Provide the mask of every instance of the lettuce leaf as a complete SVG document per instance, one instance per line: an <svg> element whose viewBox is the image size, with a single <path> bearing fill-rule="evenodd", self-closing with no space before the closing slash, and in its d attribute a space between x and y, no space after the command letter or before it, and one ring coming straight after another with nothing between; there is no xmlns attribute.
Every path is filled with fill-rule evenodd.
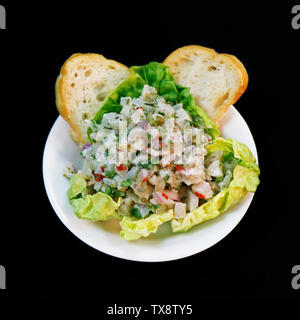
<svg viewBox="0 0 300 320"><path fill-rule="evenodd" d="M106 97L95 116L94 119L97 123L101 123L102 118L105 113L113 112L120 113L123 107L119 104L120 102L120 98L128 96L133 97L139 97L141 94L145 83L143 79L137 73L131 72L128 78L122 82L119 86L114 89L109 96Z"/></svg>
<svg viewBox="0 0 300 320"><path fill-rule="evenodd" d="M243 199L248 192L255 192L260 182L259 179L259 175L260 171L256 163L256 160L247 146L234 140L230 139L217 138L214 142L206 147L209 154L218 150L223 150L223 157L231 153L238 160L238 164L234 169L233 174L233 178L229 185L213 198L192 212L188 213L184 218L178 220L174 219L172 220L171 224L173 232L183 232L187 231L196 225L205 221L216 217Z"/></svg>
<svg viewBox="0 0 300 320"><path fill-rule="evenodd" d="M213 142L212 144L206 146L207 151L208 149L208 154L210 154L218 150L222 150L223 152L223 157L229 154L231 152L234 156L242 166L247 167L252 169L259 174L260 172L258 165L256 164L256 160L249 149L246 145L233 139L225 139L221 137L217 137Z"/></svg>
<svg viewBox="0 0 300 320"><path fill-rule="evenodd" d="M84 178L79 174L74 174L71 179L70 182L70 186L67 192L67 193L69 200L73 199L79 196L82 196L82 191L83 193L86 189L86 182Z"/></svg>
<svg viewBox="0 0 300 320"><path fill-rule="evenodd" d="M121 218L117 212L117 210L121 203L121 197L117 204L112 198L105 194L101 192L91 195L89 194L85 195L87 190L86 186L86 182L80 174L76 174L71 177L70 186L67 194L70 202L74 209L74 212L78 218L85 219L93 221L103 221L115 218Z"/></svg>
<svg viewBox="0 0 300 320"><path fill-rule="evenodd" d="M134 66L130 68L131 72L128 78L124 81L116 88L112 92L104 101L94 118L97 123L100 123L105 113L112 112L120 113L122 108L120 104L120 98L125 96L138 97L141 95L144 85L147 84L157 89L159 95L164 97L168 101L175 103L182 103L184 108L189 111L193 119L200 118L203 123L205 131L214 139L220 135L220 134L215 124L205 113L201 108L196 105L193 97L190 93L189 88L181 86L175 83L174 78L168 66L155 62L150 62L149 64L142 66Z"/></svg>
<svg viewBox="0 0 300 320"><path fill-rule="evenodd" d="M120 234L123 239L128 240L136 240L142 237L146 237L150 235L150 233L155 233L160 225L164 223L173 219L173 210L171 209L166 212L161 214L153 214L143 219L138 219L131 216L124 216L120 223L122 230Z"/></svg>
<svg viewBox="0 0 300 320"><path fill-rule="evenodd" d="M233 179L228 187L228 197L224 206L222 212L226 210L230 207L237 203L249 192L255 192L260 182L259 180L258 173L252 169L251 169L239 165L235 167L233 174Z"/></svg>

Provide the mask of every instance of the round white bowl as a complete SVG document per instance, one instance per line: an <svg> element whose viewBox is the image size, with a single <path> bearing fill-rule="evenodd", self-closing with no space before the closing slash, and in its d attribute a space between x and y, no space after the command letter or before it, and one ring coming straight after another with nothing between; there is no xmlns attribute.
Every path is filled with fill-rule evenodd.
<svg viewBox="0 0 300 320"><path fill-rule="evenodd" d="M59 115L50 132L45 146L43 160L43 173L45 188L52 207L63 224L76 236L84 242L97 250L116 257L135 261L152 262L168 261L187 257L200 252L216 244L233 230L245 214L253 198L253 194L249 193L241 202L216 218L203 223L184 233L172 233L170 224L166 223L161 226L156 234L151 234L149 237L130 242L122 239L119 234L120 228L118 219L104 222L91 222L77 218L68 200L67 193L69 182L63 175L63 171L68 161L73 163L79 168L82 161L79 148L70 138L68 125ZM221 135L225 138L235 139L246 144L257 159L257 153L255 143L246 122L232 105L221 122Z"/></svg>

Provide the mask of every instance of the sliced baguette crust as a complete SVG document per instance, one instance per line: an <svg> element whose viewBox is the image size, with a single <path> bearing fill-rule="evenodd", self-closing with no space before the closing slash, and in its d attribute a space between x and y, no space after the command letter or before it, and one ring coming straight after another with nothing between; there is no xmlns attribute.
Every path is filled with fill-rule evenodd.
<svg viewBox="0 0 300 320"><path fill-rule="evenodd" d="M227 54L218 54L215 50L197 45L189 45L178 49L173 52L167 57L163 63L169 67L174 76L176 82L183 86L189 87L197 105L201 107L216 123L224 114L228 110L229 106L237 101L247 88L248 82L248 75L244 66L235 56Z"/></svg>
<svg viewBox="0 0 300 320"><path fill-rule="evenodd" d="M67 121L70 126L70 135L75 142L82 145L88 142L88 138L86 133L87 129L84 119L92 119L98 110L101 104L111 91L129 76L129 68L113 60L109 60L99 54L88 53L86 54L77 53L72 55L62 66L60 74L57 79L55 87L56 97L56 105L59 112L63 118Z"/></svg>

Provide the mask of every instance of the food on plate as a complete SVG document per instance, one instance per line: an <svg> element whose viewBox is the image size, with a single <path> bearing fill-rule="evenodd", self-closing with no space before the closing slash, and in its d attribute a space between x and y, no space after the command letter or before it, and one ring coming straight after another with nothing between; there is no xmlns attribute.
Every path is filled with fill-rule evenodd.
<svg viewBox="0 0 300 320"><path fill-rule="evenodd" d="M237 100L246 87L246 76L241 72L241 80L238 85L238 77L232 74L239 73L241 63L234 65L229 55L219 55L223 61L218 60L218 55L206 49L210 55L205 57L218 69L217 62L226 66L220 66L220 74L213 77L206 75L212 72L204 62L198 61L200 55L206 55L204 48L200 50L195 50L194 58L189 57L193 63L187 65L180 52L169 56L164 64L153 62L143 66L134 66L129 69L118 63L95 54L80 54L74 55L66 61L58 78L56 88L56 99L59 112L70 125L71 138L80 146L84 165L80 168L75 168L72 164L66 167L64 175L70 179L68 197L77 217L94 221L102 221L110 219L120 219L121 237L127 240L134 240L154 234L160 225L169 221L174 232L183 232L202 222L217 216L239 201L249 192L255 192L259 182L259 169L253 156L247 146L234 140L221 138L216 122L227 109L227 104ZM208 81L190 82L191 89L184 85L187 75L193 73L194 79L198 69L199 78L207 77ZM212 121L206 112L216 115ZM196 97L197 91L200 98L198 106ZM205 86L216 86L213 91ZM228 93L224 99L224 90Z"/></svg>

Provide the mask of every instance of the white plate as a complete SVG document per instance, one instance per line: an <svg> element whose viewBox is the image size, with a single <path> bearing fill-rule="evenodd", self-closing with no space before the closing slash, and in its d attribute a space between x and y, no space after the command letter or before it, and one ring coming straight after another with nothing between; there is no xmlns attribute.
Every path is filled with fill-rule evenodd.
<svg viewBox="0 0 300 320"><path fill-rule="evenodd" d="M75 215L67 197L69 182L62 174L68 160L78 167L81 163L80 150L70 138L68 124L59 116L50 132L45 146L43 160L43 174L46 191L52 206L60 219L71 232L88 245L100 251L113 256L134 261L155 262L179 259L198 253L214 245L232 231L245 214L253 198L253 194L249 193L241 202L218 217L197 226L185 233L172 233L170 224L166 223L159 228L157 233L133 242L128 242L120 238L120 228L118 220L95 223L79 219ZM232 138L244 143L249 147L253 154L257 158L256 146L251 133L245 121L232 105L221 122L222 133L223 138Z"/></svg>

